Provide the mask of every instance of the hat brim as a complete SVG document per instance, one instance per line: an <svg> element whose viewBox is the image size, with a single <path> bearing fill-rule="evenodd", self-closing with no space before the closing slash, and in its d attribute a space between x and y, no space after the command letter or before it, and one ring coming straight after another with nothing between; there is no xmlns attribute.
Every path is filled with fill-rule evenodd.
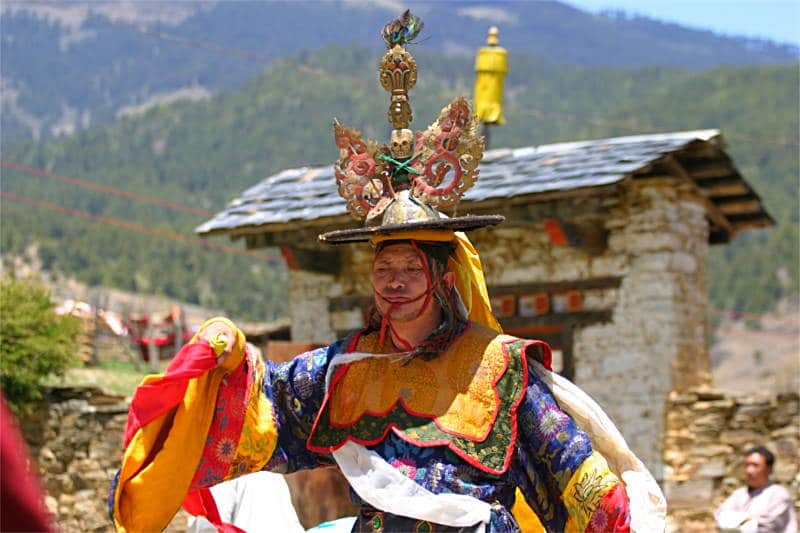
<svg viewBox="0 0 800 533"><path fill-rule="evenodd" d="M349 229L332 231L319 235L320 241L332 244L339 244L369 241L374 235L390 235L394 233L408 232L410 230L439 229L450 229L454 231L468 231L502 223L506 218L501 215L488 215L478 216L468 215L466 216L433 220L426 220L380 226Z"/></svg>

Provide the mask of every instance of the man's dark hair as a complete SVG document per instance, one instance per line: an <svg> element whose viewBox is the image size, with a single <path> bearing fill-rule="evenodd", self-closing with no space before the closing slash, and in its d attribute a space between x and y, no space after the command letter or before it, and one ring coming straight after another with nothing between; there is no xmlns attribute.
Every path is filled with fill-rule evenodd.
<svg viewBox="0 0 800 533"><path fill-rule="evenodd" d="M764 457L767 466L771 470L774 464L775 460L774 454L768 450L765 446L759 445L751 448L745 453L745 457L755 453L759 454Z"/></svg>

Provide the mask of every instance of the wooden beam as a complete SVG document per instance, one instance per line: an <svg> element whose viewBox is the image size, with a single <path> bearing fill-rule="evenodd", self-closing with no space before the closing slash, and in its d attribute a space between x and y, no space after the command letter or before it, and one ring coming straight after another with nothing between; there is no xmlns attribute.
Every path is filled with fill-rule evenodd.
<svg viewBox="0 0 800 533"><path fill-rule="evenodd" d="M749 193L750 189L745 182L738 178L727 178L698 181L698 184L705 195L712 199L721 197L734 196Z"/></svg>
<svg viewBox="0 0 800 533"><path fill-rule="evenodd" d="M488 291L490 296L516 295L523 294L533 294L543 292L551 293L556 292L563 292L569 290L584 290L617 288L621 285L622 277L604 277L602 278L585 279L557 282L551 282L531 284L518 284L506 286L489 286Z"/></svg>
<svg viewBox="0 0 800 533"><path fill-rule="evenodd" d="M694 179L718 178L732 176L735 171L732 165L728 163L720 163L715 161L711 163L688 165L684 162L681 163L687 173Z"/></svg>
<svg viewBox="0 0 800 533"><path fill-rule="evenodd" d="M714 199L714 203L719 207L720 211L726 215L754 213L758 213L763 211L759 198L753 192L747 192L749 193L738 195L718 198Z"/></svg>
<svg viewBox="0 0 800 533"><path fill-rule="evenodd" d="M637 177L635 183L640 186L647 186L651 185L656 186L662 186L669 184L677 185L683 183L683 179L673 175L659 174Z"/></svg>
<svg viewBox="0 0 800 533"><path fill-rule="evenodd" d="M734 214L730 216L730 221L737 229L758 228L771 226L775 224L774 220L769 215L763 211L754 212L739 214Z"/></svg>
<svg viewBox="0 0 800 533"><path fill-rule="evenodd" d="M532 317L522 317L516 316L512 317L500 318L500 323L504 330L520 330L526 328L540 327L554 325L570 325L574 326L578 325L583 326L590 324L610 322L613 314L612 310L601 310L599 311L580 311L568 313L557 313Z"/></svg>
<svg viewBox="0 0 800 533"><path fill-rule="evenodd" d="M564 334L561 327L558 332L540 331L535 327L525 327L517 329L504 327L503 325L504 333L510 335L517 337L531 339L543 340L555 350L563 350L563 340Z"/></svg>
<svg viewBox="0 0 800 533"><path fill-rule="evenodd" d="M750 200L746 200L734 202L730 202L719 205L720 211L727 216L731 215L761 212L761 203L756 199L752 199Z"/></svg>
<svg viewBox="0 0 800 533"><path fill-rule="evenodd" d="M775 223L772 219L764 218L755 218L753 219L734 223L734 228L735 226L737 232L740 231L750 229L758 229L771 227L775 225Z"/></svg>
<svg viewBox="0 0 800 533"><path fill-rule="evenodd" d="M706 208L706 215L713 224L733 235L734 231L730 223L711 200L704 195L698 184L694 181L675 157L671 155L667 155L663 159L667 165L671 167L676 176L683 178L687 184L694 188L700 198L703 202Z"/></svg>

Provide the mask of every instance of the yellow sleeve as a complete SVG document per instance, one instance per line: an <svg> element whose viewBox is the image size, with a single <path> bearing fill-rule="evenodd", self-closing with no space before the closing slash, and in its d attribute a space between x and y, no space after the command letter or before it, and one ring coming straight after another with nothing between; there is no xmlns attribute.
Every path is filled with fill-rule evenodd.
<svg viewBox="0 0 800 533"><path fill-rule="evenodd" d="M204 324L193 341L181 350L191 352L189 348L206 327L215 322L223 321L235 331L236 341L229 356L219 365L212 361L212 368L193 377L176 381L169 371L163 375L147 376L140 386L164 395L177 394L175 388L185 391L174 406L159 416L138 428L125 449L122 464L113 494L113 518L118 532L145 533L163 530L179 509L196 475L214 417L220 391L228 385L222 382L230 372L241 367L246 355L244 334L226 319L214 318ZM249 439L240 438L237 450L244 454L253 452L243 443L257 438L261 466L268 461L277 442L277 434L270 402L260 394L255 394L255 402L248 401L244 417ZM248 393L260 385L251 381ZM252 400L254 395L247 394L248 400Z"/></svg>

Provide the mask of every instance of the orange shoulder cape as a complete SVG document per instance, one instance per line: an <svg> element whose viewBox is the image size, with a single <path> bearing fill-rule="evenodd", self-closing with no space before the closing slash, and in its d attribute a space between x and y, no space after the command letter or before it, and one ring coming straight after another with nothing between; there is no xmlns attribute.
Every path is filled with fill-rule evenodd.
<svg viewBox="0 0 800 533"><path fill-rule="evenodd" d="M522 399L527 381L526 347L535 342L513 338L472 322L446 351L431 360L415 358L407 362L391 355L387 347L379 345L377 332L358 336L351 344L351 351L372 353L376 356L345 364L335 370L330 386L307 443L312 451L324 453L336 450L348 440L365 445L377 444L391 431L406 441L420 447L447 446L466 462L487 473L498 475L506 471L512 456L517 434L516 411Z"/></svg>

